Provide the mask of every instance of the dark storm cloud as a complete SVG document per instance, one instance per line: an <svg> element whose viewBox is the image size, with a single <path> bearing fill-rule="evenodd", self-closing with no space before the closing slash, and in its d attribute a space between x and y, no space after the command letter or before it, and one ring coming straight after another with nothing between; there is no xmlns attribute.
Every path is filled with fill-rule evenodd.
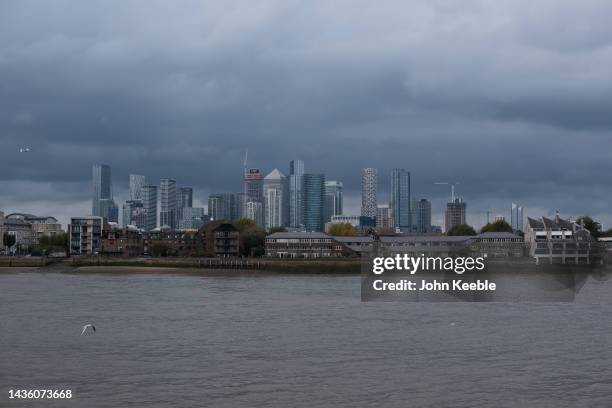
<svg viewBox="0 0 612 408"><path fill-rule="evenodd" d="M73 203L70 212L88 213L90 166L97 161L112 165L117 198L124 197L129 172L145 173L152 182L162 177L176 177L180 184L194 185L203 202L208 191L240 191L241 160L247 146L251 164L269 172L276 166L286 173L290 158L304 158L308 171L321 172L345 182L350 208L356 209L361 167L378 166L381 177L381 197L388 197L388 174L393 167L405 167L413 172L415 195L431 197L439 210L448 192L432 182L461 180L458 190L475 210L492 208L502 214L513 200L539 212L558 209L566 214L593 213L608 221L609 175L611 171L612 89L612 29L609 25L612 8L604 1L482 2L415 1L365 2L234 1L152 2L3 1L0 8L0 209L26 207L33 212L61 211L62 203ZM25 144L35 149L29 156L14 153Z"/></svg>

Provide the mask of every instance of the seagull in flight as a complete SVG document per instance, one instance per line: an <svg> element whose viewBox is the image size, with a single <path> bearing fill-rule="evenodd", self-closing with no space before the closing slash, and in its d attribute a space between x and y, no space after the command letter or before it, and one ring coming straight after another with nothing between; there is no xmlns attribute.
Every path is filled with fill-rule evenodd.
<svg viewBox="0 0 612 408"><path fill-rule="evenodd" d="M95 326L92 324L86 324L85 326L84 324L81 334L81 336L86 332L88 328L91 328L95 333L96 329Z"/></svg>
<svg viewBox="0 0 612 408"><path fill-rule="evenodd" d="M19 148L19 152L22 153L27 153L32 151L32 149L28 147L22 147L24 148Z"/></svg>

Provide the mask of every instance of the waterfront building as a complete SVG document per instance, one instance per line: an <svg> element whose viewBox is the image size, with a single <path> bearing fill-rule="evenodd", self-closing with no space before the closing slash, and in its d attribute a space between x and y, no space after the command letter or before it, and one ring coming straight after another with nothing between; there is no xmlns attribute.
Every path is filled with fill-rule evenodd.
<svg viewBox="0 0 612 408"><path fill-rule="evenodd" d="M527 218L527 229L525 232L525 241L528 247L530 256L534 257L537 263L543 262L552 264L555 263L560 263L564 264L569 263L577 264L584 263L590 263L591 254L595 248L595 241L588 230L583 226L572 221L563 219L557 213L554 219L543 217L537 219Z"/></svg>
<svg viewBox="0 0 612 408"><path fill-rule="evenodd" d="M391 176L391 183L390 206L393 216L393 220L395 227L401 228L410 228L413 223L411 211L411 177L410 172L400 168L392 169Z"/></svg>
<svg viewBox="0 0 612 408"><path fill-rule="evenodd" d="M431 202L424 198L423 198L416 202L416 212L415 210L416 218L416 226L417 232L422 233L432 232L431 219Z"/></svg>
<svg viewBox="0 0 612 408"><path fill-rule="evenodd" d="M203 244L204 251L207 256L224 257L237 257L239 254L239 249L240 235L238 229L232 224L228 222L218 221L214 221L200 228L197 235Z"/></svg>
<svg viewBox="0 0 612 408"><path fill-rule="evenodd" d="M143 200L143 189L146 184L146 179L144 175L134 174L129 174L129 195L131 201Z"/></svg>
<svg viewBox="0 0 612 408"><path fill-rule="evenodd" d="M324 222L326 223L331 221L332 216L337 215L341 215L343 212L343 183L339 181L325 181L325 199Z"/></svg>
<svg viewBox="0 0 612 408"><path fill-rule="evenodd" d="M100 200L112 200L111 167L105 164L97 164L93 166L93 172L92 183L93 187L92 210L92 215L97 216L102 216L102 210Z"/></svg>
<svg viewBox="0 0 612 408"><path fill-rule="evenodd" d="M302 178L304 174L304 162L301 160L290 160L289 185L289 226L295 228L299 228L303 226L302 217L303 213L302 208Z"/></svg>
<svg viewBox="0 0 612 408"><path fill-rule="evenodd" d="M100 253L107 256L134 257L142 256L144 252L144 241L142 233L135 226L131 225L125 228L112 227L107 224L103 227L101 242L101 249Z"/></svg>
<svg viewBox="0 0 612 408"><path fill-rule="evenodd" d="M377 205L376 228L379 229L392 229L394 226L394 219L393 212L389 205Z"/></svg>
<svg viewBox="0 0 612 408"><path fill-rule="evenodd" d="M288 225L289 217L289 191L287 179L278 169L275 169L264 178L263 185L264 207L264 224L266 229L270 229L276 227L284 227Z"/></svg>
<svg viewBox="0 0 612 408"><path fill-rule="evenodd" d="M171 229L175 229L177 225L177 192L176 179L160 179L160 227L168 227Z"/></svg>
<svg viewBox="0 0 612 408"><path fill-rule="evenodd" d="M15 237L15 244L12 250L24 249L36 243L35 235L32 228L32 224L20 217L12 217L8 216L4 217L3 224L3 231Z"/></svg>
<svg viewBox="0 0 612 408"><path fill-rule="evenodd" d="M143 229L147 231L151 231L157 227L157 203L158 201L157 186L153 185L145 185L142 190L143 200L143 205L145 220Z"/></svg>
<svg viewBox="0 0 612 408"><path fill-rule="evenodd" d="M361 215L373 218L376 218L377 206L377 198L378 176L377 168L365 168L362 170L361 189L362 194L361 209Z"/></svg>
<svg viewBox="0 0 612 408"><path fill-rule="evenodd" d="M514 231L523 231L524 227L523 211L523 207L515 203L511 203L511 226Z"/></svg>
<svg viewBox="0 0 612 408"><path fill-rule="evenodd" d="M277 232L266 237L265 244L265 248L266 256L272 258L311 258L338 257L345 254L345 250L344 246L336 241L332 236L319 232Z"/></svg>
<svg viewBox="0 0 612 408"><path fill-rule="evenodd" d="M44 236L52 236L64 232L61 225L55 217L49 216L41 216L25 213L12 213L5 216L8 219L19 219L30 225L33 243L37 243L40 238Z"/></svg>
<svg viewBox="0 0 612 408"><path fill-rule="evenodd" d="M447 203L445 214L445 227L446 233L455 226L459 225L466 224L466 208L467 204L460 198L454 198L454 200Z"/></svg>
<svg viewBox="0 0 612 408"><path fill-rule="evenodd" d="M90 216L86 217L72 217L68 229L68 236L70 251L70 255L93 255L101 253L101 245L102 233L104 221L102 217L94 216Z"/></svg>
<svg viewBox="0 0 612 408"><path fill-rule="evenodd" d="M302 221L306 231L323 231L324 229L323 215L325 203L325 176L322 174L304 174L302 177L302 212L303 210Z"/></svg>

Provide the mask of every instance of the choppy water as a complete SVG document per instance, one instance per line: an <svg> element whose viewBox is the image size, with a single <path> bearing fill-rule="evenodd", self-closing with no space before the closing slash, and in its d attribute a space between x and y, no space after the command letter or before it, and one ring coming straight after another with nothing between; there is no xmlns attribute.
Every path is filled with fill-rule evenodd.
<svg viewBox="0 0 612 408"><path fill-rule="evenodd" d="M359 276L257 276L209 277L154 274L119 275L42 273L2 274L0 283L0 406L115 407L166 407L170 406L217 407L360 407L364 406L413 407L527 407L612 407L612 305L604 304L547 303L360 303ZM8 400L9 388L70 388L76 397L68 401L25 402ZM94 335L79 336L83 323L94 322L98 330Z"/></svg>

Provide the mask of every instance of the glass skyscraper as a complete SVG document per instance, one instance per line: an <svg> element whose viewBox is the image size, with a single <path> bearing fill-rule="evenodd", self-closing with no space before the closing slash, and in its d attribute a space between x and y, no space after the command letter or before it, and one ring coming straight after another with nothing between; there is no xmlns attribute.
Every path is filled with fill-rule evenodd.
<svg viewBox="0 0 612 408"><path fill-rule="evenodd" d="M342 215L343 211L343 183L339 181L325 181L325 202L324 223L330 222L332 216L337 215Z"/></svg>
<svg viewBox="0 0 612 408"><path fill-rule="evenodd" d="M523 231L524 227L523 211L523 207L515 203L511 203L511 226L514 231Z"/></svg>
<svg viewBox="0 0 612 408"><path fill-rule="evenodd" d="M264 178L263 186L264 204L264 224L267 229L287 226L289 217L288 216L288 193L287 178L277 169L275 169Z"/></svg>
<svg viewBox="0 0 612 408"><path fill-rule="evenodd" d="M421 233L431 232L431 202L424 198L416 202L416 223L417 231Z"/></svg>
<svg viewBox="0 0 612 408"><path fill-rule="evenodd" d="M130 174L129 177L129 188L130 200L134 201L143 199L142 194L142 190L146 184L146 179L144 175Z"/></svg>
<svg viewBox="0 0 612 408"><path fill-rule="evenodd" d="M304 228L308 231L324 231L324 221L323 217L325 202L325 176L322 174L304 174L302 177L302 207L303 213L302 217Z"/></svg>
<svg viewBox="0 0 612 408"><path fill-rule="evenodd" d="M390 206L392 213L395 227L404 228L411 227L412 223L411 216L411 187L410 172L397 168L392 170L391 177L391 183Z"/></svg>
<svg viewBox="0 0 612 408"><path fill-rule="evenodd" d="M176 229L177 225L177 193L176 180L172 179L161 179L160 184L160 227L166 226L172 229Z"/></svg>
<svg viewBox="0 0 612 408"><path fill-rule="evenodd" d="M290 160L289 187L289 226L296 228L299 228L302 224L302 217L303 213L302 208L302 199L301 195L302 187L302 178L304 174L304 162L301 160Z"/></svg>
<svg viewBox="0 0 612 408"><path fill-rule="evenodd" d="M93 166L93 176L92 180L93 186L92 211L92 216L102 216L101 200L112 200L111 167L105 164L97 164ZM104 205L108 208L109 204L107 201Z"/></svg>
<svg viewBox="0 0 612 408"><path fill-rule="evenodd" d="M143 202L143 206L145 214L144 230L150 231L156 228L157 224L157 204L158 196L157 192L158 188L154 185L145 185L142 190Z"/></svg>

